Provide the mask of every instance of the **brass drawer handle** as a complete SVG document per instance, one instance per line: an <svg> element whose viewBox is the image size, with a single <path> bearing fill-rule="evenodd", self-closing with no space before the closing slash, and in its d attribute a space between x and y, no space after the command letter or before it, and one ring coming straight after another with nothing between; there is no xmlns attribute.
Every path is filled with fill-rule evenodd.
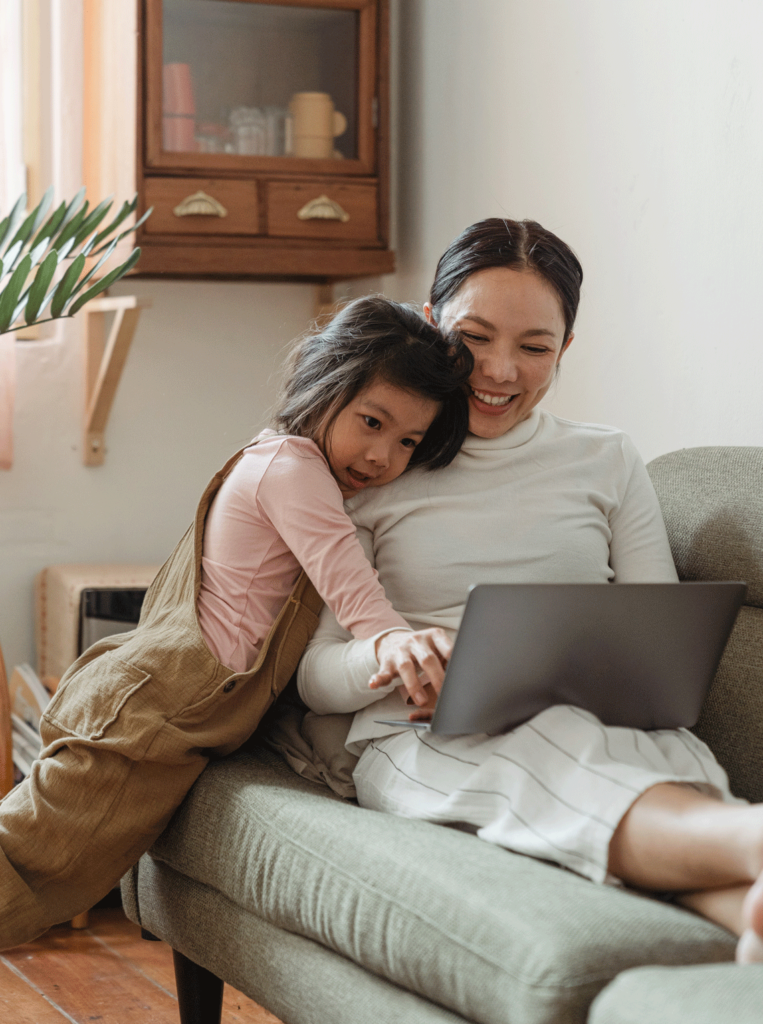
<svg viewBox="0 0 763 1024"><path fill-rule="evenodd" d="M338 221L345 223L350 220L350 215L336 202L324 194L306 203L298 212L297 217L301 220L321 219Z"/></svg>
<svg viewBox="0 0 763 1024"><path fill-rule="evenodd" d="M186 198L174 208L173 213L178 217L193 215L226 217L228 212L217 200L200 190Z"/></svg>

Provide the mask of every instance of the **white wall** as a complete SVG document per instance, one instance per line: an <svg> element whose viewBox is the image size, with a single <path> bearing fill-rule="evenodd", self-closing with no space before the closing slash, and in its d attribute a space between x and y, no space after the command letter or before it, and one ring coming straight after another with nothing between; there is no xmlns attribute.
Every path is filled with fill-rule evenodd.
<svg viewBox="0 0 763 1024"><path fill-rule="evenodd" d="M535 218L568 241L580 256L585 270L584 291L575 339L550 407L570 418L617 424L630 432L645 458L688 445L763 445L763 317L761 309L763 270L763 5L757 0L420 0L402 0L401 9L399 273L387 289L397 297L425 300L438 255L465 226L488 215Z"/></svg>

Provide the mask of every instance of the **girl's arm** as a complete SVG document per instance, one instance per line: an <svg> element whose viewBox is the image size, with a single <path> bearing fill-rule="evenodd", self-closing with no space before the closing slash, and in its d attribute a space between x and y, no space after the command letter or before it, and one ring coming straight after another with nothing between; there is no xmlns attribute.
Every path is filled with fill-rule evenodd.
<svg viewBox="0 0 763 1024"><path fill-rule="evenodd" d="M281 537L306 572L323 600L335 614L339 625L359 639L368 639L390 630L410 630L408 624L392 607L374 569L357 539L354 526L345 512L340 491L325 462L311 442L289 438L270 463L258 488L256 499L261 514Z"/></svg>
<svg viewBox="0 0 763 1024"><path fill-rule="evenodd" d="M388 633L363 640L353 639L352 635L340 625L328 606L323 608L318 627L301 660L298 670L298 689L301 697L314 712L321 714L356 711L383 697L403 680L407 691L419 704L426 701L424 682L430 677L438 693L444 676L443 660L450 656L452 642L445 631L438 629ZM357 541L370 563L373 559L373 537L367 529L360 528L357 533ZM427 674L419 678L419 669ZM373 678L374 688L368 686Z"/></svg>

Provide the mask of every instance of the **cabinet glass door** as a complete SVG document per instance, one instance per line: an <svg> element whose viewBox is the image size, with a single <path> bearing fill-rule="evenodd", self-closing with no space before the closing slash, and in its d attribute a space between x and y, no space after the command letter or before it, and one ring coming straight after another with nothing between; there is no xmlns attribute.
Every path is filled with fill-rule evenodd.
<svg viewBox="0 0 763 1024"><path fill-rule="evenodd" d="M261 3L256 0L160 0L160 25L153 25L154 45L148 50L161 55L161 68L147 68L148 97L154 116L148 120L161 130L148 135L148 162L160 166L234 167L252 165L272 166L305 161L321 161L321 169L343 174L358 172L372 157L374 67L361 67L361 57L373 32L373 7L365 0L327 0L323 3L291 0L281 3Z"/></svg>

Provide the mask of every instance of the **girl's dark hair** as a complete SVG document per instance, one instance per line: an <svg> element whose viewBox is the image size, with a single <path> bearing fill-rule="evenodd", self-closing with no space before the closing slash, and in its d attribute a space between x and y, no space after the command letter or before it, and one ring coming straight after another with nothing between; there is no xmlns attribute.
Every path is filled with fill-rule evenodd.
<svg viewBox="0 0 763 1024"><path fill-rule="evenodd" d="M421 442L415 447L409 463L432 469L448 465L459 451L468 429L468 405L464 386L473 368L471 353L458 339L447 339L414 309L376 295L351 301L321 331L302 337L292 352L287 366L286 382L274 414L274 424L279 431L315 440L327 436L337 416L358 394L378 380L441 403L441 408Z"/></svg>
<svg viewBox="0 0 763 1024"><path fill-rule="evenodd" d="M583 271L580 262L567 244L536 222L531 220L517 221L499 218L489 218L476 223L467 228L449 246L439 261L430 295L430 301L435 322L440 323L443 305L454 296L466 279L478 271L495 267L532 271L543 277L554 289L560 301L565 322L565 342L572 332L579 302Z"/></svg>

